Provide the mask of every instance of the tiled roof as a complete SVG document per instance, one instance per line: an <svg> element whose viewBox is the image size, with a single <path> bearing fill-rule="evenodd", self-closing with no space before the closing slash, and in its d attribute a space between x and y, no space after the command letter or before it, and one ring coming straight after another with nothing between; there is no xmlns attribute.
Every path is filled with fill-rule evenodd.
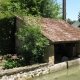
<svg viewBox="0 0 80 80"><path fill-rule="evenodd" d="M75 41L80 41L80 30L74 27L65 21L63 20L58 20L47 18L40 18L40 22L39 19L33 18L31 19L27 16L24 17L24 18L27 22L29 24L34 23L34 24L36 27L38 23L41 22L42 26L42 34L46 37L53 42L62 42ZM23 19L17 16L15 16L21 20L23 20Z"/></svg>
<svg viewBox="0 0 80 80"><path fill-rule="evenodd" d="M41 20L40 20L43 26L42 28L42 32L44 36L45 36L53 42L57 42L70 41L80 41L80 30L79 30L75 28L65 21L63 20L58 20L46 18L41 18Z"/></svg>

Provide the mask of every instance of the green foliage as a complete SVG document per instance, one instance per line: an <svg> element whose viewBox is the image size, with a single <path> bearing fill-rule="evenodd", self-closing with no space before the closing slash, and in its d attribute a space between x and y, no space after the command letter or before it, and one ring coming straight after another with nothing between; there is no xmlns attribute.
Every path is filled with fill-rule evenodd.
<svg viewBox="0 0 80 80"><path fill-rule="evenodd" d="M14 14L21 15L25 15L25 16L30 14L31 15L36 15L44 17L55 18L59 18L61 13L61 10L59 2L58 4L56 0L9 0L3 1L5 0L0 0L0 13L3 14Z"/></svg>
<svg viewBox="0 0 80 80"><path fill-rule="evenodd" d="M80 28L80 25L77 27Z"/></svg>
<svg viewBox="0 0 80 80"><path fill-rule="evenodd" d="M14 61L8 60L3 64L3 68L6 69L18 67L22 66L21 65L18 61Z"/></svg>
<svg viewBox="0 0 80 80"><path fill-rule="evenodd" d="M26 62L27 60L27 64L33 64L34 62L38 62L38 59L41 55L41 57L44 56L44 49L48 44L49 46L49 40L41 34L41 26L38 22L37 24L38 20L38 18L36 22L36 18L32 17L34 18L31 17L30 19L30 16L28 20L28 17L26 22L28 22L26 23L25 23L23 28L20 28L17 34L18 38L22 41L23 41L24 44L23 45L20 50L21 50L22 54L22 57L23 55ZM33 21L34 19L34 23ZM29 25L28 23L29 22Z"/></svg>
<svg viewBox="0 0 80 80"><path fill-rule="evenodd" d="M61 13L61 10L59 2L58 4L56 0L26 0L25 3L27 4L25 4L28 9L28 14L35 15L39 15L43 17L55 18L59 18ZM23 1L23 3L24 3L24 2Z"/></svg>
<svg viewBox="0 0 80 80"><path fill-rule="evenodd" d="M60 10L60 4L56 2L58 1L54 0L43 0L41 6L41 15L44 17L55 18L57 18L55 19L60 18L61 10L60 12L61 8Z"/></svg>
<svg viewBox="0 0 80 80"><path fill-rule="evenodd" d="M80 13L79 11L78 17L79 23L80 21Z"/></svg>
<svg viewBox="0 0 80 80"><path fill-rule="evenodd" d="M21 7L21 4L19 0L13 0L15 1L11 0L9 0L3 1L5 0L0 0L0 13L2 16L9 15L7 17L11 15L11 16L17 14L21 15L25 15L27 12L27 8L25 9ZM23 5L25 6L24 3Z"/></svg>
<svg viewBox="0 0 80 80"><path fill-rule="evenodd" d="M75 21L76 23L76 20L72 20L68 18L67 21L68 23L73 24Z"/></svg>

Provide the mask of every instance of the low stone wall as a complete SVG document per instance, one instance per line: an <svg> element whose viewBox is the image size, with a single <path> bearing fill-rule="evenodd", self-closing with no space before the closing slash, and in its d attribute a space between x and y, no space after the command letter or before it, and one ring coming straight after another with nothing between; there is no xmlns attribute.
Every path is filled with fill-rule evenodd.
<svg viewBox="0 0 80 80"><path fill-rule="evenodd" d="M12 75L19 73L27 72L32 71L36 69L40 69L39 68L49 65L46 63L42 64L37 64L30 66L21 67L10 69L1 70L0 73L0 77L4 76L5 75L9 75L7 76Z"/></svg>
<svg viewBox="0 0 80 80"><path fill-rule="evenodd" d="M62 63L55 64L54 66L49 67L50 73L53 72L58 71L63 69L67 69L67 65L66 62L62 62Z"/></svg>
<svg viewBox="0 0 80 80"><path fill-rule="evenodd" d="M17 68L4 70L0 71L0 74L1 80L5 80L6 77L6 80L8 80L10 78L15 78L12 80L16 80L20 79L24 80L34 77L46 74L57 71L65 69L64 70L68 69L67 68L67 67L76 66L74 65L79 65L80 63L80 58L77 59L65 62L59 63L54 65L50 65L46 63L42 64L38 64L30 66L21 67Z"/></svg>
<svg viewBox="0 0 80 80"><path fill-rule="evenodd" d="M80 64L80 58L77 59L68 61L67 65L68 67L68 68L72 66L75 66Z"/></svg>
<svg viewBox="0 0 80 80"><path fill-rule="evenodd" d="M44 64L40 64L29 66L22 67L11 69L6 70L2 71L0 71L0 76L2 80L4 80L5 77L6 79L14 77L15 79L13 80L18 80L19 78L23 80L23 78L26 80L27 79L38 76L46 74L60 70L65 69L66 69L66 62L63 62L58 64L52 65L50 65L46 63Z"/></svg>

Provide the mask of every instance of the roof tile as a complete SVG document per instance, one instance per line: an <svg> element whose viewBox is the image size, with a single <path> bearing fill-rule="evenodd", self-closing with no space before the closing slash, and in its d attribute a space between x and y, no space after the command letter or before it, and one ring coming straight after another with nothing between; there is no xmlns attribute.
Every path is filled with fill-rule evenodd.
<svg viewBox="0 0 80 80"><path fill-rule="evenodd" d="M47 18L41 18L41 20L40 20L43 25L42 28L42 32L44 36L45 36L53 42L67 41L80 41L80 30L79 30L75 28L65 21L63 20L58 20Z"/></svg>

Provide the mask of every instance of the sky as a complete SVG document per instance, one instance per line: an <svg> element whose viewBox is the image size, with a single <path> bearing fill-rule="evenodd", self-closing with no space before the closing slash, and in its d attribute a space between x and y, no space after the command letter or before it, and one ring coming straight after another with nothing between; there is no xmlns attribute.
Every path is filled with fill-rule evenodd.
<svg viewBox="0 0 80 80"><path fill-rule="evenodd" d="M67 13L66 17L67 19L70 18L72 20L78 20L78 14L80 10L80 0L66 0L66 13ZM62 1L64 0L57 0L58 3L62 4Z"/></svg>

